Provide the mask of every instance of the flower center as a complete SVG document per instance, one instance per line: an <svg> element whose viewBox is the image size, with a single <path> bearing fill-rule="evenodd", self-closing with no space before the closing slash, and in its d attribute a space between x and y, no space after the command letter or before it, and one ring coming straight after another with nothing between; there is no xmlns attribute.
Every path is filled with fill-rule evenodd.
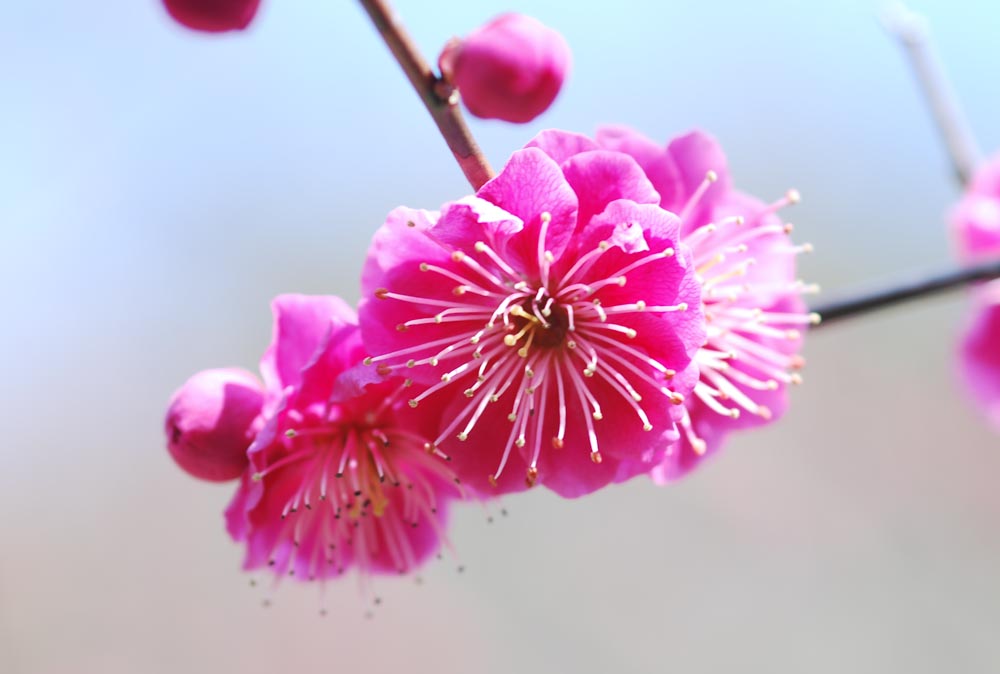
<svg viewBox="0 0 1000 674"><path fill-rule="evenodd" d="M549 295L546 289L541 288L535 296L527 298L519 305L515 305L510 313L513 318L511 334L504 338L509 347L522 342L525 355L531 344L546 348L558 347L563 344L570 327L568 310Z"/></svg>
<svg viewBox="0 0 1000 674"><path fill-rule="evenodd" d="M352 559L364 573L378 558L395 566L402 573L414 567L417 562L407 530L421 526L435 526L438 498L433 482L446 483L456 479L440 460L426 451L426 441L405 429L379 423L378 413L365 415L363 420L339 420L340 413L331 409L329 417L305 418L294 409L289 415L287 427L262 454L269 463L251 476L255 482L264 481L264 488L284 495L276 511L263 514L267 517L279 517L283 523L272 546L270 565L276 573L322 578L341 573ZM398 394L387 397L390 403Z"/></svg>

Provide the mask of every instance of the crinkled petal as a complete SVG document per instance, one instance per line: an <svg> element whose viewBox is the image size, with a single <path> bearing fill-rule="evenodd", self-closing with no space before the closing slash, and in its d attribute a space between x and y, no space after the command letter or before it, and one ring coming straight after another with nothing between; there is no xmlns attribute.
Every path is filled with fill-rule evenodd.
<svg viewBox="0 0 1000 674"><path fill-rule="evenodd" d="M438 223L432 229L430 234L434 239L443 243L450 249L470 253L474 250L476 242L483 242L489 245L503 258L511 257L511 249L519 240L518 236L524 229L524 223L521 219L488 201L474 196L470 196L445 205Z"/></svg>
<svg viewBox="0 0 1000 674"><path fill-rule="evenodd" d="M635 160L625 154L601 150L596 150L575 155L561 165L566 178L579 198L578 231L584 231L593 217L604 210L612 201L623 199L642 204L659 204L660 197Z"/></svg>
<svg viewBox="0 0 1000 674"><path fill-rule="evenodd" d="M601 149L598 143L584 135L555 129L550 129L542 131L526 144L525 148L534 147L540 149L559 164L563 163L574 155L589 151Z"/></svg>
<svg viewBox="0 0 1000 674"><path fill-rule="evenodd" d="M510 244L511 266L528 273L537 273L538 242L542 213L550 213L551 219L544 246L557 257L562 254L572 236L577 223L578 197L564 176L558 164L540 149L532 147L516 151L501 172L480 189L477 196L520 218L524 224L524 229Z"/></svg>
<svg viewBox="0 0 1000 674"><path fill-rule="evenodd" d="M274 325L272 342L261 359L260 367L266 388L272 395L288 386L298 386L301 381L302 370L314 360L320 347L325 344L331 331L350 325L356 325L357 319L353 309L337 296L313 296L294 294L277 296L272 302Z"/></svg>
<svg viewBox="0 0 1000 674"><path fill-rule="evenodd" d="M596 139L601 148L624 153L633 157L639 164L650 181L661 197L661 203L672 204L679 200L673 196L683 192L679 170L667 151L666 147L627 127L611 125L598 128Z"/></svg>

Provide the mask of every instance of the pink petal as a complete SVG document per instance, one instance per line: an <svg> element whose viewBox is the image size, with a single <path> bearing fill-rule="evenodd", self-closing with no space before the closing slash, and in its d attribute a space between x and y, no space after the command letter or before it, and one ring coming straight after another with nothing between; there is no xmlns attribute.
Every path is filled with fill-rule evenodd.
<svg viewBox="0 0 1000 674"><path fill-rule="evenodd" d="M314 360L321 346L325 344L331 331L350 325L356 325L357 321L354 310L341 299L334 296L313 296L289 294L276 297L272 302L274 325L272 342L261 359L260 368L267 388L272 394L280 391L287 386L297 386L301 380L302 370Z"/></svg>
<svg viewBox="0 0 1000 674"><path fill-rule="evenodd" d="M600 150L577 154L565 162L562 167L566 179L579 198L578 228L582 232L593 217L604 210L613 200L624 199L641 204L658 204L661 198L634 159L621 153Z"/></svg>
<svg viewBox="0 0 1000 674"><path fill-rule="evenodd" d="M537 270L537 246L543 213L548 213L552 219L546 237L546 247L557 259L565 249L577 223L578 197L555 161L537 147L515 151L501 173L482 187L477 196L520 218L523 223L523 231L510 244L511 264L524 271Z"/></svg>
<svg viewBox="0 0 1000 674"><path fill-rule="evenodd" d="M560 165L574 155L589 151L601 149L598 143L584 135L556 129L550 129L542 131L526 144L525 147L535 147L543 151Z"/></svg>
<svg viewBox="0 0 1000 674"><path fill-rule="evenodd" d="M655 142L647 137L625 126L605 126L598 129L596 139L601 148L624 153L633 157L639 164L654 187L661 196L662 203L675 203L674 195L682 192L680 171L667 151L666 146Z"/></svg>

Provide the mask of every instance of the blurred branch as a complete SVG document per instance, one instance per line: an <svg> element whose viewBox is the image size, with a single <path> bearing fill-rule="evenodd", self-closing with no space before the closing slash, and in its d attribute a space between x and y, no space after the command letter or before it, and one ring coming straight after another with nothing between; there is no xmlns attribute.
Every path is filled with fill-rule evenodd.
<svg viewBox="0 0 1000 674"><path fill-rule="evenodd" d="M400 22L397 15L386 0L359 0L428 110L466 177L474 189L478 190L483 184L494 176L492 169L476 143L464 121L458 106L457 92L449 85L436 75Z"/></svg>
<svg viewBox="0 0 1000 674"><path fill-rule="evenodd" d="M924 17L915 13L900 2L890 5L882 17L885 27L897 39L907 55L910 66L919 82L925 98L946 146L956 177L962 185L968 184L980 160L980 152L956 97L930 44L928 23Z"/></svg>
<svg viewBox="0 0 1000 674"><path fill-rule="evenodd" d="M991 280L1000 277L1000 260L902 282L821 305L813 308L822 318L822 322L812 330L842 319L857 316L907 301L962 287L974 282Z"/></svg>

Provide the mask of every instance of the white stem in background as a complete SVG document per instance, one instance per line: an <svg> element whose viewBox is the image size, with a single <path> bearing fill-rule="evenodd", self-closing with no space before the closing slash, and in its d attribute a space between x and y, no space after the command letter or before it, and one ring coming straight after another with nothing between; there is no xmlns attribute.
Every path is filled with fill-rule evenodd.
<svg viewBox="0 0 1000 674"><path fill-rule="evenodd" d="M882 16L883 25L899 42L906 54L910 65L921 86L923 93L946 147L956 175L962 185L968 184L981 158L981 154L956 97L931 46L928 22L925 17L914 12L901 2L894 2L885 9Z"/></svg>

